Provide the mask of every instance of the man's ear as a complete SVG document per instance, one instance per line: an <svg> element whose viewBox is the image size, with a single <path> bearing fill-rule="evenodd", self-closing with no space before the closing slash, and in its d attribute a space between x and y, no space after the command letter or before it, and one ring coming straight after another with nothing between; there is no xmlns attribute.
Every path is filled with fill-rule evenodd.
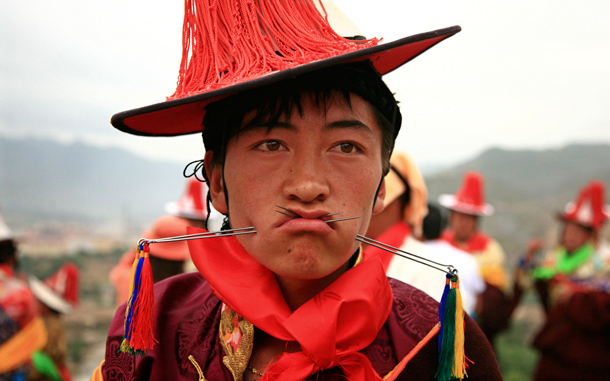
<svg viewBox="0 0 610 381"><path fill-rule="evenodd" d="M382 180L378 191L375 200L372 214L374 215L380 213L384 208L385 204L384 200L386 195L385 176Z"/></svg>
<svg viewBox="0 0 610 381"><path fill-rule="evenodd" d="M222 170L222 166L218 164L212 164L213 151L209 151L205 153L204 161L205 169L209 182L209 190L212 204L215 209L222 214L228 214L228 209L225 196L225 190Z"/></svg>

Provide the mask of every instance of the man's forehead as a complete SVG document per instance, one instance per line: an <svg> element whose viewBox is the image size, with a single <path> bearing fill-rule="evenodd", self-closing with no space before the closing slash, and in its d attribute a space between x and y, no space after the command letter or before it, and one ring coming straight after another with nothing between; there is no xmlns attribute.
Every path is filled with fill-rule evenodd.
<svg viewBox="0 0 610 381"><path fill-rule="evenodd" d="M254 110L247 112L244 116L240 130L255 128L280 128L293 129L294 125L290 122L295 118L323 118L326 122L325 128L330 129L343 127L368 126L361 121L372 115L373 107L370 103L353 93L342 93L338 90L331 93L317 94L305 93L278 99Z"/></svg>

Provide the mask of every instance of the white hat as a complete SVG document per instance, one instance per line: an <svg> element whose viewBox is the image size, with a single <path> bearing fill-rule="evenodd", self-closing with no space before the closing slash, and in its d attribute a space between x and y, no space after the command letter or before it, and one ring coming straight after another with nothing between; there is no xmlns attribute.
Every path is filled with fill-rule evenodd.
<svg viewBox="0 0 610 381"><path fill-rule="evenodd" d="M15 235L13 233L6 224L1 214L0 215L0 241L4 241L13 240L15 239Z"/></svg>
<svg viewBox="0 0 610 381"><path fill-rule="evenodd" d="M208 214L206 203L207 186L193 176L187 179L186 187L183 194L177 202L170 202L165 205L165 210L167 214L190 219L205 220Z"/></svg>
<svg viewBox="0 0 610 381"><path fill-rule="evenodd" d="M78 305L79 293L79 270L77 266L71 263L66 263L53 274L43 281L33 276L28 277L28 282L33 293L42 303L56 311L65 314L72 312L74 308Z"/></svg>

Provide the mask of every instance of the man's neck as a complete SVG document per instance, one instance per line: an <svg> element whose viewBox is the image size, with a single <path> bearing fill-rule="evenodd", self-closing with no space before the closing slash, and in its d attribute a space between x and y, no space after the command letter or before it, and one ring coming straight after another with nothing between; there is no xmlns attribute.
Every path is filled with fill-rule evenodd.
<svg viewBox="0 0 610 381"><path fill-rule="evenodd" d="M291 311L295 311L297 309L303 304L316 295L342 275L346 271L350 268L350 260L334 272L325 277L318 279L297 279L284 277L276 275L277 281L287 304Z"/></svg>

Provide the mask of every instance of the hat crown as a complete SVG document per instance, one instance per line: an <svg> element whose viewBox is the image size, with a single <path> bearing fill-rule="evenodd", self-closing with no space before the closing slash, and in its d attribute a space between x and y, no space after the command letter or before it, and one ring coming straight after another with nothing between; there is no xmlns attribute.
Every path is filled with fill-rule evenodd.
<svg viewBox="0 0 610 381"><path fill-rule="evenodd" d="M462 187L456 192L455 196L458 201L465 204L469 204L475 206L483 206L485 202L484 199L484 181L481 173L470 171L464 174Z"/></svg>
<svg viewBox="0 0 610 381"><path fill-rule="evenodd" d="M193 211L199 214L207 214L207 208L204 201L204 186L202 182L196 179L189 179L185 191L178 201L178 206L180 210L185 211Z"/></svg>
<svg viewBox="0 0 610 381"><path fill-rule="evenodd" d="M566 221L570 221L596 229L599 229L609 217L604 209L608 207L605 206L605 185L600 181L594 180L581 189L575 201L566 205L562 219Z"/></svg>
<svg viewBox="0 0 610 381"><path fill-rule="evenodd" d="M207 218L208 211L205 199L207 191L207 187L204 183L193 177L192 177L187 180L183 193L177 202L168 203L165 208L167 213L175 216L192 219L198 219L202 220Z"/></svg>
<svg viewBox="0 0 610 381"><path fill-rule="evenodd" d="M339 36L330 26L323 6L320 1L310 0L293 1L281 0L251 0L247 2L231 0L219 0L211 7L207 1L195 0L186 0L183 28L183 50L176 92L167 99L178 99L250 80L299 65L376 45L379 39L353 41ZM323 16L318 9L324 12Z"/></svg>
<svg viewBox="0 0 610 381"><path fill-rule="evenodd" d="M77 306L79 299L79 270L77 266L70 263L65 264L53 274L44 281L49 287L65 300L69 302L73 306Z"/></svg>

